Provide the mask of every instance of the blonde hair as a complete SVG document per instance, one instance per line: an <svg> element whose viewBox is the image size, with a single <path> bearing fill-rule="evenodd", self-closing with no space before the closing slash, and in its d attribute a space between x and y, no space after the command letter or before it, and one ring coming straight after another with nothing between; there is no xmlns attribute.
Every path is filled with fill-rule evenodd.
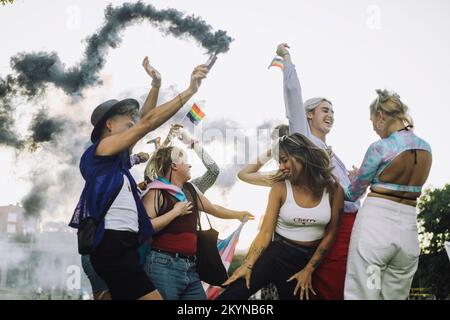
<svg viewBox="0 0 450 320"><path fill-rule="evenodd" d="M403 121L403 123L407 123L409 126L413 126L412 117L408 113L408 108L400 99L400 97L397 93L386 90L376 89L377 97L370 105L370 111L372 115L382 111L388 118L388 121L399 120Z"/></svg>
<svg viewBox="0 0 450 320"><path fill-rule="evenodd" d="M311 98L305 101L304 104L304 108L306 112L311 112L315 110L322 102L327 102L331 105L333 104L327 99L323 97L314 97L316 98Z"/></svg>
<svg viewBox="0 0 450 320"><path fill-rule="evenodd" d="M155 179L158 177L163 177L167 175L170 171L172 162L178 164L182 162L185 158L185 151L179 147L173 146L163 147L157 149L152 155L146 167L144 174L144 178L147 182Z"/></svg>

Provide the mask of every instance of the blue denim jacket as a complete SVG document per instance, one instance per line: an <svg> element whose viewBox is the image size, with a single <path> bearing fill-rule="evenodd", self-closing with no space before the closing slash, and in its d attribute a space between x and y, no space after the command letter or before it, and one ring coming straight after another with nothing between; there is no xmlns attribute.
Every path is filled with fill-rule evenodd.
<svg viewBox="0 0 450 320"><path fill-rule="evenodd" d="M116 155L110 156L101 156L95 155L95 151L100 141L98 141L87 149L82 156L80 162L80 171L85 181L85 185L73 215L69 224L70 227L77 228L82 220L88 217L92 217L99 220L102 214L105 210L108 202L113 200L122 186L124 180L123 175L126 175L129 179L138 212L139 234L139 239L141 243L151 238L153 230L150 220L140 198L138 189L136 183L129 170L131 166L128 149ZM101 241L104 234L104 219L101 220L97 229L94 244L94 249Z"/></svg>

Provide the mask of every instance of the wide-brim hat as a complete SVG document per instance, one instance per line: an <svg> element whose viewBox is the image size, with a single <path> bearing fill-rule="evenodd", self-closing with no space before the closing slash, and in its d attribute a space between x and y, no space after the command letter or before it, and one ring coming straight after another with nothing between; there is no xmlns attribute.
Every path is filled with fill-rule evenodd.
<svg viewBox="0 0 450 320"><path fill-rule="evenodd" d="M118 108L125 105L129 105L135 107L138 112L139 108L139 102L134 99L129 98L120 101L115 99L108 100L97 106L92 113L91 118L91 122L94 128L91 134L91 141L94 143L100 138L102 131L104 125L107 119L114 115Z"/></svg>

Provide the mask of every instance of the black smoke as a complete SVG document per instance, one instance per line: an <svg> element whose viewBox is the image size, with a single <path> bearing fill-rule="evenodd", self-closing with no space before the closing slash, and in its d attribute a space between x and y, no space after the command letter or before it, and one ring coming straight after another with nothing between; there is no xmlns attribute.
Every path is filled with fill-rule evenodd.
<svg viewBox="0 0 450 320"><path fill-rule="evenodd" d="M126 3L116 8L108 6L105 11L105 21L101 28L87 39L87 45L81 62L76 66L67 69L59 58L58 54L54 52L20 53L11 58L11 66L16 73L18 85L23 88L28 96L34 96L45 90L45 86L50 83L63 90L68 94L79 94L84 88L101 83L98 74L105 64L107 51L111 48L117 48L121 42L120 32L127 27L138 22L147 21L165 33L177 37L191 37L206 50L208 54L217 53L224 53L228 51L232 38L227 35L225 31L219 30L213 33L212 27L199 17L191 15L186 16L180 11L173 9L156 10L151 4L135 3Z"/></svg>
<svg viewBox="0 0 450 320"><path fill-rule="evenodd" d="M52 141L57 135L63 132L65 120L61 118L50 118L45 110L41 110L38 114L35 115L31 123L30 128L31 133L32 131L31 139L32 143L37 144L44 142Z"/></svg>
<svg viewBox="0 0 450 320"><path fill-rule="evenodd" d="M72 96L81 95L84 88L101 84L99 73L106 63L106 55L109 49L117 48L121 42L121 31L129 26L146 20L165 33L179 38L190 37L205 49L207 54L218 53L224 53L228 51L232 38L227 35L225 31L220 30L213 32L212 27L199 17L192 15L187 15L175 9L158 10L150 4L145 4L139 1L135 3L126 3L119 7L108 6L105 10L105 21L98 31L87 38L87 44L82 59L78 65L68 68L63 63L56 52L43 52L19 53L11 58L11 64L14 74L0 80L0 144L11 146L18 149L22 148L24 143L14 130L14 123L13 114L15 110L13 103L13 97L20 95L31 101L43 94L49 84L61 89L67 94ZM42 132L32 132L32 137L40 137ZM51 136L59 131L47 132L47 136ZM40 129L38 125L32 128Z"/></svg>

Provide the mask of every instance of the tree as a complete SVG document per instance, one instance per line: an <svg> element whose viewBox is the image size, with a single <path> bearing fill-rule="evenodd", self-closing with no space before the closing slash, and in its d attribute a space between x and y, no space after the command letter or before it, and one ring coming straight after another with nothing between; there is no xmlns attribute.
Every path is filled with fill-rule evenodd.
<svg viewBox="0 0 450 320"><path fill-rule="evenodd" d="M13 0L0 0L1 4L4 5L8 3L12 3L11 4L15 1Z"/></svg>
<svg viewBox="0 0 450 320"><path fill-rule="evenodd" d="M418 206L419 212L418 216L419 228L419 235L421 242L422 255L420 259L418 271L416 275L421 286L430 288L438 299L444 299L450 295L450 261L445 249L445 242L450 240L450 185L448 183L441 189L426 190L424 194L420 199Z"/></svg>

